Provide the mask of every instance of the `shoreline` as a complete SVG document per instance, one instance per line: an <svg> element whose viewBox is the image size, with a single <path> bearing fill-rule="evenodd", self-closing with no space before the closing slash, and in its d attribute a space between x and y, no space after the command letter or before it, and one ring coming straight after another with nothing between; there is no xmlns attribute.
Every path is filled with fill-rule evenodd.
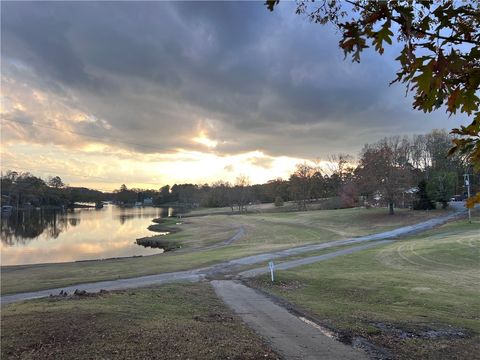
<svg viewBox="0 0 480 360"><path fill-rule="evenodd" d="M174 221L165 221L165 218L155 218L151 221L155 224L150 224L147 228L149 231L156 232L156 235L142 237L136 239L136 243L141 246L146 247L162 249L166 252L174 251L181 248L181 244L177 241L165 238L167 236L176 233L180 231L180 229L174 228L169 226L165 226L165 222L168 224ZM182 224L176 221L175 220L175 225Z"/></svg>
<svg viewBox="0 0 480 360"><path fill-rule="evenodd" d="M60 265L67 264L83 263L96 262L102 262L122 260L128 259L143 258L162 255L165 252L169 252L174 251L174 249L170 250L159 253L147 255L139 255L119 256L109 257L107 258L89 259L68 261L56 262L28 263L29 264L4 265L0 265L0 269L23 268L23 267L40 266ZM164 232L164 228L150 228L152 227L159 226L163 218L154 218L150 221L154 223L148 226L147 229L153 233L157 232ZM139 246L155 248L161 248L159 247L154 247L138 244L138 240L155 238L156 237L163 237L167 235L158 235L158 234L135 239L134 244L135 242ZM171 234L181 231L178 229L168 229L167 231ZM174 248L180 250L181 246ZM33 209L27 209L30 210L35 210Z"/></svg>
<svg viewBox="0 0 480 360"><path fill-rule="evenodd" d="M165 253L156 253L158 254L143 255L139 255L123 256L106 258L92 259L56 262L40 263L19 264L13 265L1 265L0 269L4 269L9 270L14 268L19 269L31 267L44 267L56 265L63 265L81 263L95 263L110 262L139 258L141 257L146 258L150 258L156 256L162 255ZM159 225L167 219L171 219L170 222L175 223L180 222L179 219L173 218L154 218L150 221L154 223L148 226L147 229L153 232L162 232L159 227L156 231L149 228L153 226ZM167 252L185 252L186 248L179 247L175 249ZM163 238L167 235L153 235L152 236L148 236L138 239L157 237ZM455 211L455 207L449 207L446 212ZM178 233L182 229L176 229L170 233ZM199 214L194 216L200 216L202 217L208 214ZM208 215L218 215L216 213ZM185 223L182 218L181 223ZM164 227L160 228L163 229L167 229Z"/></svg>

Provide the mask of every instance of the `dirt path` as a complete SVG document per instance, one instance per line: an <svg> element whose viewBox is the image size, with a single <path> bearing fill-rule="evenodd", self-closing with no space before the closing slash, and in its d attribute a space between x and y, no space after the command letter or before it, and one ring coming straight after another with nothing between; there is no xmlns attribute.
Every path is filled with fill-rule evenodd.
<svg viewBox="0 0 480 360"><path fill-rule="evenodd" d="M142 287L180 281L198 281L205 278L210 278L229 273L235 273L242 266L258 264L281 258L334 247L373 241L390 239L428 230L455 218L465 210L460 209L455 212L417 224L381 233L355 238L319 244L315 244L292 248L284 250L249 256L224 262L204 268L132 278L81 284L70 286L33 292L15 294L2 296L0 302L4 304L41 297L46 297L52 294L58 294L62 290L72 292L76 289L97 292L102 289L111 290ZM341 250L334 253L302 259L295 263L289 262L291 267L322 260L365 249L360 246L350 249ZM368 246L381 245L380 241Z"/></svg>
<svg viewBox="0 0 480 360"><path fill-rule="evenodd" d="M237 230L235 234L226 240L222 241L222 242L211 245L197 249L197 251L200 251L209 250L229 245L241 239L245 235L246 231L244 226L240 226Z"/></svg>
<svg viewBox="0 0 480 360"><path fill-rule="evenodd" d="M343 344L327 336L309 322L303 321L258 292L234 281L211 281L218 296L236 313L242 318L244 322L271 345L273 349L286 359L323 359L334 360L338 359L347 360L360 360L368 358L365 353Z"/></svg>

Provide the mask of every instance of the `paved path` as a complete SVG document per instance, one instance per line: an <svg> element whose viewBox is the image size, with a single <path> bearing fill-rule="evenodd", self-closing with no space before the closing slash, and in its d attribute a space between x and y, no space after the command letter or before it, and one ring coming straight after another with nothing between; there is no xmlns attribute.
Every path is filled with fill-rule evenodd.
<svg viewBox="0 0 480 360"><path fill-rule="evenodd" d="M254 290L236 282L235 281L211 281L217 294L233 311L237 313L250 328L269 342L273 349L286 359L321 359L334 360L338 359L347 360L360 360L368 358L365 353L343 344L327 336L318 328L306 321L291 314L285 309L274 303L270 299Z"/></svg>
<svg viewBox="0 0 480 360"><path fill-rule="evenodd" d="M229 273L242 266L252 265L286 257L304 254L304 253L326 249L339 246L344 246L373 241L391 239L426 231L454 219L467 211L463 206L453 206L455 211L417 224L406 226L389 231L370 235L318 244L314 244L301 246L278 251L249 256L217 264L204 269L206 276L214 276L220 273Z"/></svg>
<svg viewBox="0 0 480 360"><path fill-rule="evenodd" d="M81 284L44 290L32 292L21 293L3 296L1 298L1 305L30 299L46 297L53 295L58 295L62 291L69 293L73 293L76 289L91 292L98 292L101 290L119 290L133 288L145 287L155 285L159 285L167 283L184 281L195 282L205 278L195 270L186 271L145 276L133 278Z"/></svg>
<svg viewBox="0 0 480 360"><path fill-rule="evenodd" d="M75 289L84 290L91 292L97 292L102 289L111 290L142 287L180 281L198 281L204 278L213 277L224 274L235 272L243 266L264 263L272 260L319 250L340 246L353 245L358 243L381 240L390 239L415 233L431 229L452 219L465 212L463 208L458 208L457 211L417 224L408 226L385 232L361 237L318 244L307 245L279 251L249 256L224 262L211 266L192 270L168 273L108 281L81 284L70 286L39 291L7 295L1 297L1 304L5 304L25 300L49 296L51 294L57 294L62 290L72 293ZM357 247L349 252L335 252L337 256L361 250L365 247ZM318 261L326 259L325 254L318 257L311 257L312 261ZM302 259L306 265L310 258ZM332 255L327 258L334 257Z"/></svg>
<svg viewBox="0 0 480 360"><path fill-rule="evenodd" d="M333 258L338 256L350 254L356 252L377 246L389 243L394 240L383 240L369 243L364 245L354 246L349 248L336 251L321 255L308 257L300 259L289 261L282 262L275 265L275 270L285 270L300 266L309 264ZM257 268L241 272L237 276L241 278L248 278L255 277L261 274L267 273L271 272L269 266L265 266L263 267Z"/></svg>

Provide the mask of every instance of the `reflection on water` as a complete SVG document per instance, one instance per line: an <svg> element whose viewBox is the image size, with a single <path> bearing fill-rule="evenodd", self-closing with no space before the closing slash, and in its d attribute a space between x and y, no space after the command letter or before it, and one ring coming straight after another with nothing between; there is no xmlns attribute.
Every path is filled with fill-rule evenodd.
<svg viewBox="0 0 480 360"><path fill-rule="evenodd" d="M138 238L154 234L147 229L153 218L162 217L173 215L173 209L147 207L143 208L121 208L114 206L106 206L102 209L77 209L66 212L39 210L13 212L9 215L2 215L1 222L1 255L2 265L12 265L34 263L45 263L140 255L148 255L162 252L162 249L152 249L141 247L134 242Z"/></svg>
<svg viewBox="0 0 480 360"><path fill-rule="evenodd" d="M59 211L41 211L33 210L31 211L25 211L13 212L8 216L6 215L1 217L1 240L3 244L13 246L20 243L24 245L30 241L44 234L50 238L57 238L61 232L65 230L70 226L76 226L80 223L81 219L76 217L64 217Z"/></svg>

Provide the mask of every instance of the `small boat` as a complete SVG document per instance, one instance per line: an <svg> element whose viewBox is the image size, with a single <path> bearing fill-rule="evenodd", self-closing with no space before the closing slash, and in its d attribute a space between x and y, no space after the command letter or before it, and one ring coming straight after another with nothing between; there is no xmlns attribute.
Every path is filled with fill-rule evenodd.
<svg viewBox="0 0 480 360"><path fill-rule="evenodd" d="M103 202L99 201L95 203L95 207L96 209L100 209L104 207L104 206Z"/></svg>

